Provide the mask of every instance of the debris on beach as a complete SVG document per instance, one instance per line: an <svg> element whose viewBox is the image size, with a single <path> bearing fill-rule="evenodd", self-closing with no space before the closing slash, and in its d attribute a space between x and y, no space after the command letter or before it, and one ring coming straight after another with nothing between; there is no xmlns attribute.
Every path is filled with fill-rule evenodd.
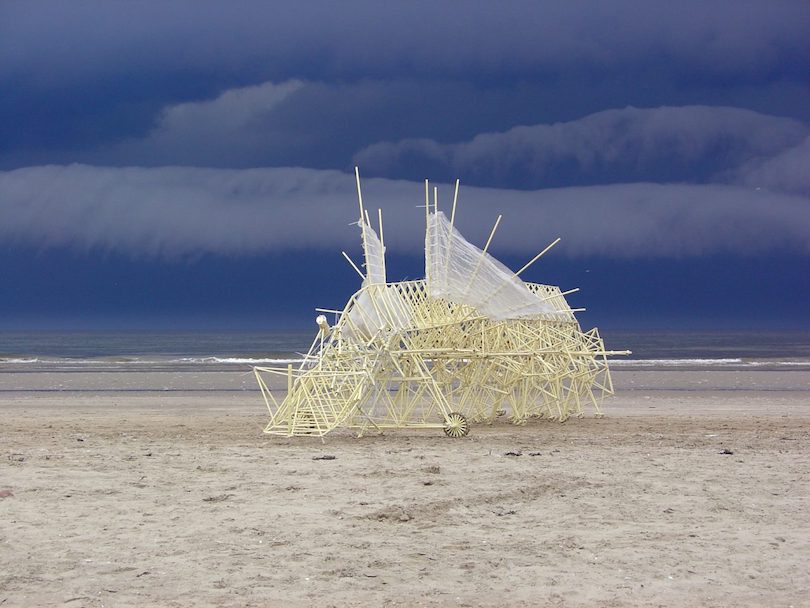
<svg viewBox="0 0 810 608"><path fill-rule="evenodd" d="M205 502L213 502L213 503L225 501L234 496L234 494L226 493L227 494L222 494L214 496L207 497L202 500Z"/></svg>

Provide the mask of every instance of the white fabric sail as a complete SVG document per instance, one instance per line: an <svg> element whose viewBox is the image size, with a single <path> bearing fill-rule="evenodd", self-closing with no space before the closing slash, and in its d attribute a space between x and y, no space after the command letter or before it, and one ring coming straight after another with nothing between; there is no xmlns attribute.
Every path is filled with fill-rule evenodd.
<svg viewBox="0 0 810 608"><path fill-rule="evenodd" d="M428 291L432 297L442 298L452 302L473 306L481 314L493 320L501 320L560 314L552 306L530 291L523 281L508 268L493 257L469 243L451 224L442 212L430 213L426 249L426 275Z"/></svg>

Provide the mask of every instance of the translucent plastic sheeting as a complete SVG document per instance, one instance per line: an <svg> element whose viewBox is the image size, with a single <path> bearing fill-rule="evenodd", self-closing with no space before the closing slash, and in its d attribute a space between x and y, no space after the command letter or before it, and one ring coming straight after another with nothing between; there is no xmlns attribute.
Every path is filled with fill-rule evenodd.
<svg viewBox="0 0 810 608"><path fill-rule="evenodd" d="M428 292L431 297L442 298L455 303L469 305L477 309L480 314L494 320L501 320L541 316L561 316L551 305L532 293L519 277L503 264L468 242L451 224L442 212L430 214L426 247L426 273Z"/></svg>
<svg viewBox="0 0 810 608"><path fill-rule="evenodd" d="M366 278L363 283L364 286L370 284L386 284L386 277L384 253L384 246L374 230L367 223L364 228L365 233L365 237L364 241Z"/></svg>
<svg viewBox="0 0 810 608"><path fill-rule="evenodd" d="M410 327L412 323L411 308L404 302L397 288L386 286L386 276L384 256L384 246L374 230L366 223L364 227L365 233L364 246L366 277L363 283L363 288L357 296L349 314L349 332L362 335L367 338L382 330L398 330Z"/></svg>
<svg viewBox="0 0 810 608"><path fill-rule="evenodd" d="M367 285L359 292L348 314L349 318L346 333L354 337L361 337L367 339L382 331L399 331L413 327L413 317L411 308L395 286L388 286L384 284Z"/></svg>

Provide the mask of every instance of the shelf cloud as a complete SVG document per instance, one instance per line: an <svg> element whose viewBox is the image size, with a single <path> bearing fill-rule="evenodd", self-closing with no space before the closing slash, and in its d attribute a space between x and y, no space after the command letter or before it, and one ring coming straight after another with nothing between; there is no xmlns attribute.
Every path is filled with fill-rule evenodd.
<svg viewBox="0 0 810 608"><path fill-rule="evenodd" d="M358 235L350 223L358 216L354 176L342 172L292 168L232 170L173 167L147 168L112 168L81 165L28 167L0 173L0 241L41 248L60 247L119 252L136 257L179 257L210 253L235 256L284 250L356 248ZM458 226L472 242L483 242L497 212L505 216L494 243L496 251L530 255L557 236L565 238L558 251L564 255L603 255L611 257L676 257L727 252L751 255L774 250L790 250L810 254L810 200L807 196L726 184L655 184L642 182L526 191L472 187L461 187ZM413 180L364 179L364 199L370 209L383 208L385 240L390 250L418 254L422 246L424 184ZM451 185L442 184L439 204L447 209L451 196Z"/></svg>
<svg viewBox="0 0 810 608"><path fill-rule="evenodd" d="M810 129L800 121L728 107L686 106L642 109L632 107L603 111L569 122L515 127L505 132L479 134L465 142L443 144L431 139L411 139L368 146L355 155L355 161L373 175L393 176L431 167L442 175L461 175L477 184L492 186L509 183L528 188L571 185L649 181L711 181L714 175L750 161L774 156L802 142Z"/></svg>

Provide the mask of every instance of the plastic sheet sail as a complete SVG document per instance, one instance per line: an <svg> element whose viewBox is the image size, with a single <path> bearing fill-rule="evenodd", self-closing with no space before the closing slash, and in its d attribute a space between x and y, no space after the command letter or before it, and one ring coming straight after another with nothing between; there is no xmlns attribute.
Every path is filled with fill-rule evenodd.
<svg viewBox="0 0 810 608"><path fill-rule="evenodd" d="M458 182L450 220L437 207L435 188L432 205L426 181L425 280L387 283L381 213L379 217L380 236L374 231L363 205L358 173L357 184L365 262L362 287L349 300L330 328L325 315L318 316L319 331L306 357L297 368L255 367L254 371L270 414L266 434L322 436L340 426L360 432L407 427L443 429L450 438L467 435L471 423L488 423L502 416L520 426L533 417L564 421L573 416L582 416L587 405L600 417L599 400L613 392L606 356L627 352L606 351L596 328L583 332L559 287L523 282L517 275L540 257L551 245L515 274L487 253L495 228L483 251L471 244L454 228ZM287 394L278 401L271 388L279 387L281 377L286 377Z"/></svg>

